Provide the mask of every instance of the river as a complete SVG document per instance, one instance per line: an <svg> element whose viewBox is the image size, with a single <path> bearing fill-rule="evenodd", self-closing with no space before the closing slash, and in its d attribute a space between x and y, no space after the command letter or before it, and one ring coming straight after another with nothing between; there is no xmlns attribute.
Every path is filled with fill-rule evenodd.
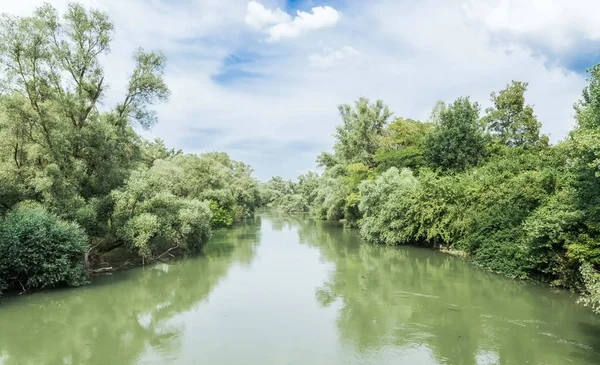
<svg viewBox="0 0 600 365"><path fill-rule="evenodd" d="M215 233L203 256L123 271L94 279L91 285L74 289L53 290L30 295L0 298L0 365L59 364L86 365L175 364L329 365L342 364L576 364L600 364L600 317L575 303L576 297L570 293L530 283L514 281L479 270L464 260L427 249L384 247L361 243L356 231L298 216L283 216L267 212L246 223Z"/></svg>

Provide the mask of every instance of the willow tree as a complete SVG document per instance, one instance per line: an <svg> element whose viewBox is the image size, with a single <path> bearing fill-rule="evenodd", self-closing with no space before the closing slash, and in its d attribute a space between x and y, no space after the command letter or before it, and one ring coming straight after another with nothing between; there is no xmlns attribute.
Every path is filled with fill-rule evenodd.
<svg viewBox="0 0 600 365"><path fill-rule="evenodd" d="M139 138L132 128L135 123L149 129L156 121L156 113L150 108L154 103L168 99L169 91L163 80L165 57L159 53L137 50L134 55L135 68L131 73L122 101L112 106L105 105L108 85L100 58L109 53L115 28L106 14L96 10L88 10L77 4L70 4L62 16L48 3L37 9L31 16L17 17L4 15L0 20L0 172L0 210L10 210L18 201L35 200L65 218L76 220L93 236L101 235L103 228L97 223L104 220L110 191L123 183L140 158Z"/></svg>
<svg viewBox="0 0 600 365"><path fill-rule="evenodd" d="M380 99L373 104L366 98L361 98L355 102L354 107L346 104L339 106L339 111L342 118L342 124L336 128L336 143L334 147L336 157L341 161L347 164L352 163L361 163L371 167L375 165L374 156L379 146L379 142L392 114L388 107Z"/></svg>

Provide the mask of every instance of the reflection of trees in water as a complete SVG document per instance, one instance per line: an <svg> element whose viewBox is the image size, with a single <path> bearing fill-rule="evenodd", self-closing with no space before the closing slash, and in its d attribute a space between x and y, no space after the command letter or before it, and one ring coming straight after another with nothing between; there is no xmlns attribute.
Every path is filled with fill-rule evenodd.
<svg viewBox="0 0 600 365"><path fill-rule="evenodd" d="M190 310L207 297L218 282L225 277L233 262L249 263L254 258L254 247L258 240L260 224L246 223L227 231L215 232L215 237L206 247L206 256L117 273L113 276L98 278L94 285L78 289L40 293L27 297L7 299L0 306L0 361L3 365L30 364L133 364L149 347L165 356L179 352L183 325L171 321L175 315Z"/></svg>
<svg viewBox="0 0 600 365"><path fill-rule="evenodd" d="M305 213L286 213L270 211L263 215L267 216L271 224L271 230L278 232L285 230L289 230L296 229L296 227L300 225L305 224L308 220L309 215Z"/></svg>
<svg viewBox="0 0 600 365"><path fill-rule="evenodd" d="M336 301L341 303L338 326L342 339L361 352L381 350L388 346L416 347L424 344L430 349L438 362L446 364L477 364L484 357L494 360L482 363L520 364L561 364L568 358L587 363L600 352L599 342L576 327L579 322L592 322L600 329L600 321L568 300L561 300L546 288L502 278L476 269L463 260L428 250L388 247L360 244L356 231L331 226L333 224L306 220L297 224L301 242L319 248L323 257L336 265L329 279L316 293L317 300L325 307Z"/></svg>

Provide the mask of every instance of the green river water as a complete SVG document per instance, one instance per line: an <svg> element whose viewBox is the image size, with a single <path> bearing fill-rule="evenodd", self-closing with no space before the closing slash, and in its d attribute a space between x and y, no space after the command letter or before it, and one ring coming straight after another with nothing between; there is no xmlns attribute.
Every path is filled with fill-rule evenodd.
<svg viewBox="0 0 600 365"><path fill-rule="evenodd" d="M575 303L576 297L569 293L534 284L514 281L479 270L464 260L426 249L384 247L361 244L356 231L299 216L283 217L273 213L262 213L251 221L229 230L216 232L203 256L119 272L94 279L90 286L0 298L0 365L59 364L87 365L172 364L332 365L343 364L600 364L600 317Z"/></svg>

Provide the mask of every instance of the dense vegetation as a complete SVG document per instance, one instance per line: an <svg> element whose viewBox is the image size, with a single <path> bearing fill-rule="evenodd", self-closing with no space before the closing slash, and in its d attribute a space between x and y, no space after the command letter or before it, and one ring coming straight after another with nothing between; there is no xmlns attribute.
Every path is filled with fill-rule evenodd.
<svg viewBox="0 0 600 365"><path fill-rule="evenodd" d="M90 265L98 265L106 254L118 248L129 256L151 261L167 253L196 251L210 236L211 228L229 226L234 222L251 215L261 202L258 184L245 164L232 160L224 153L189 155L167 149L161 141L143 141L134 128L150 128L158 121L152 105L167 100L170 91L163 80L165 57L160 53L137 50L133 59L135 64L121 102L111 106L106 103L107 85L100 59L107 56L113 34L113 25L105 14L73 3L61 17L51 5L45 5L28 17L3 16L0 21L0 232L0 289L26 290L61 285L78 285L86 282Z"/></svg>
<svg viewBox="0 0 600 365"><path fill-rule="evenodd" d="M158 120L152 106L169 98L169 90L163 79L166 58L160 53L138 49L133 56L134 66L121 101L107 106L107 87L100 59L108 55L114 27L105 14L73 3L62 16L49 4L27 17L1 16L0 31L0 290L85 284L89 270L115 251L148 262L168 254L197 251L210 237L212 228L226 227L250 215L265 201L289 212L311 211L317 218L335 220L359 229L366 240L390 245L412 244L465 252L481 267L515 277L539 280L581 291L583 303L600 312L600 99L600 64L589 70L590 78L581 100L575 104L577 126L566 139L552 146L540 130L541 123L525 100L527 83L513 81L503 90L491 94L492 106L484 111L467 96L450 103L437 102L427 122L392 117L392 113L382 101L372 102L365 98L339 108L343 123L336 129L334 151L321 153L316 160L324 172L301 175L295 183L278 177L260 186L252 176L250 167L222 153L191 155L166 148L161 140L145 141L136 132L136 128L150 129Z"/></svg>
<svg viewBox="0 0 600 365"><path fill-rule="evenodd" d="M336 130L333 153L323 152L316 161L325 171L320 175L312 173L300 177L296 183L276 177L265 185L271 203L286 211L311 211L317 218L338 220L349 226L358 227L365 240L391 245L410 244L464 252L482 267L517 278L540 280L582 292L582 302L600 312L600 145L600 64L589 70L590 79L581 100L575 104L577 125L566 139L552 146L540 130L541 124L525 98L527 83L513 81L504 89L491 95L491 106L482 113L478 104L464 96L449 104L438 102L427 122L394 117L384 102L361 98L353 105L340 106L342 123Z"/></svg>

